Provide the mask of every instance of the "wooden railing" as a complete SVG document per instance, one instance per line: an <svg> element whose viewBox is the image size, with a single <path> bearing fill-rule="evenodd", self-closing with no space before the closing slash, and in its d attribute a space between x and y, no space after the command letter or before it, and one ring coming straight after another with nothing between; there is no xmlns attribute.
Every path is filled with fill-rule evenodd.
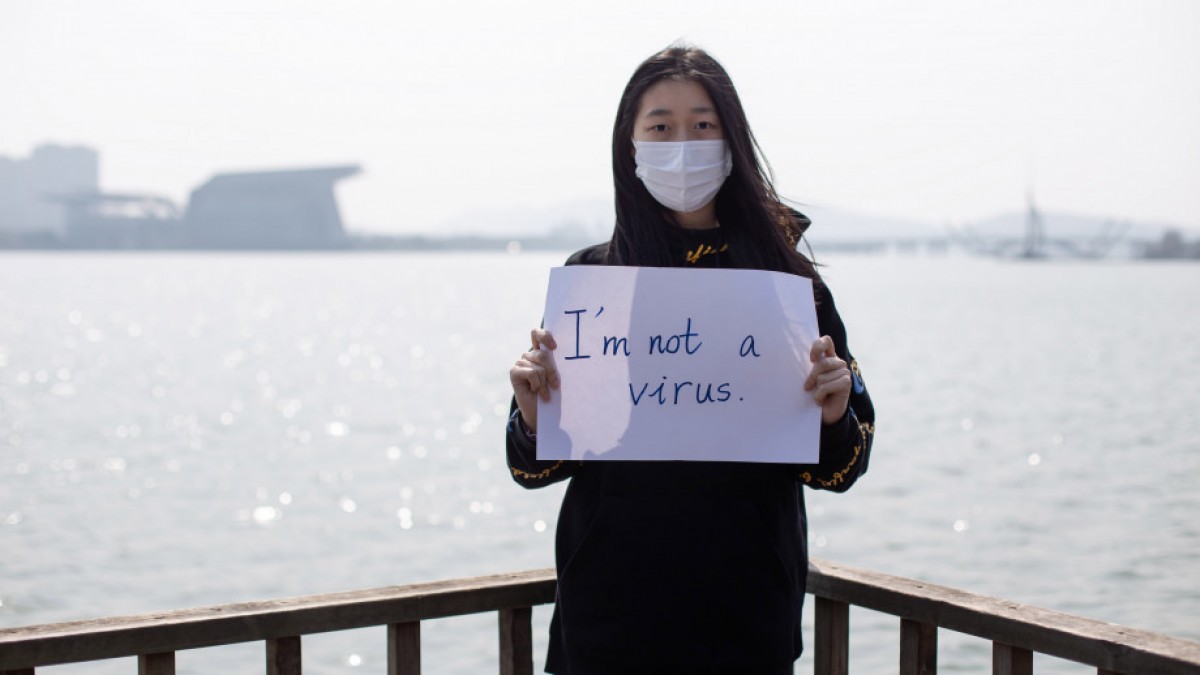
<svg viewBox="0 0 1200 675"><path fill-rule="evenodd" d="M140 675L173 675L177 650L260 641L265 643L267 675L300 675L301 635L387 625L388 675L417 675L421 668L420 624L422 620L495 611L499 614L500 672L504 675L532 674L532 607L553 602L555 586L554 570L543 570L312 596L0 630L0 675L33 675L35 667L122 657L137 656ZM816 597L814 662L817 675L843 675L848 672L850 605L860 606L900 617L900 674L930 675L936 672L938 629L948 629L993 641L993 674L1020 675L1032 672L1032 653L1043 653L1096 667L1099 674L1200 674L1200 643L1193 642L824 561L811 562L807 589Z"/></svg>

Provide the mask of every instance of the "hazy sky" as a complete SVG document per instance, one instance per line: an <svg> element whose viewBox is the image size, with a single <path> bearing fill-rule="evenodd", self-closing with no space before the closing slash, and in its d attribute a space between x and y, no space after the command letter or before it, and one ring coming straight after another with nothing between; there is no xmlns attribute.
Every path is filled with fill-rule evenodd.
<svg viewBox="0 0 1200 675"><path fill-rule="evenodd" d="M937 223L967 221L1022 208L1028 184L1044 209L1200 226L1200 3L1193 0L1008 0L723 2L651 0L456 2L241 0L106 1L0 0L0 154L23 157L39 142L84 143L101 150L101 182L105 190L155 192L178 200L216 171L361 162L366 172L341 184L339 194L348 228L396 231L434 230L463 213L539 211L559 202L611 199L609 137L618 95L636 64L680 37L707 49L729 69L784 195L798 201Z"/></svg>

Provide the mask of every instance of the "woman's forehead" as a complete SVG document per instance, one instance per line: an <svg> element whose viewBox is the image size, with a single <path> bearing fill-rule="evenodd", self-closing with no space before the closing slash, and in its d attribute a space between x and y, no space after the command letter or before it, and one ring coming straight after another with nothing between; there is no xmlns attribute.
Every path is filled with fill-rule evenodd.
<svg viewBox="0 0 1200 675"><path fill-rule="evenodd" d="M638 112L638 118L697 113L711 113L716 111L710 96L701 84L693 80L663 80L651 86L643 93Z"/></svg>

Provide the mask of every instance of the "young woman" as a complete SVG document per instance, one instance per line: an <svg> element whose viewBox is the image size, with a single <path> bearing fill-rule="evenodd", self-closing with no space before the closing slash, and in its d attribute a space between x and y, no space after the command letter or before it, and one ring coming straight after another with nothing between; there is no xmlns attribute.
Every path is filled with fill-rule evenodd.
<svg viewBox="0 0 1200 675"><path fill-rule="evenodd" d="M531 489L570 479L559 517L556 540L558 585L546 672L575 675L626 673L790 673L801 651L800 619L807 571L807 530L802 487L846 491L867 468L874 427L874 410L847 345L843 323L813 264L795 250L809 219L783 205L773 188L733 84L724 69L703 50L673 46L641 63L625 88L614 124L612 157L617 218L611 241L574 253L566 264L749 268L792 273L813 279L821 337L811 346L812 375L799 385L811 392L822 413L819 465L785 465L727 462L564 462L536 460L537 399L549 400L560 379L545 351L557 348L552 334L534 328L530 347L509 371L515 399L507 430L507 462L516 482Z"/></svg>

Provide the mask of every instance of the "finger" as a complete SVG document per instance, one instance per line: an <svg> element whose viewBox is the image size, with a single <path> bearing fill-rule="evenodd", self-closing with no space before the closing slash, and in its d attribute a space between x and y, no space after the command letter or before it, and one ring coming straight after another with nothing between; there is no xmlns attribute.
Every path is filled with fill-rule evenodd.
<svg viewBox="0 0 1200 675"><path fill-rule="evenodd" d="M805 390L812 390L818 383L818 379L827 373L839 371L846 371L848 374L848 368L845 362L837 357L823 357L813 363L808 376L805 382Z"/></svg>
<svg viewBox="0 0 1200 675"><path fill-rule="evenodd" d="M543 367L553 367L553 359L551 354L549 351L541 350L532 350L522 355L522 358L530 362L535 363Z"/></svg>
<svg viewBox="0 0 1200 675"><path fill-rule="evenodd" d="M550 332L540 328L531 329L531 335L532 349L537 350L543 347L550 350L556 349L557 345L553 336Z"/></svg>
<svg viewBox="0 0 1200 675"><path fill-rule="evenodd" d="M529 393L548 403L551 399L551 389L558 389L560 385L558 373L551 360L547 365L543 365L541 361L548 358L546 352L528 352L510 370L510 379L515 389L519 386L527 389Z"/></svg>
<svg viewBox="0 0 1200 675"><path fill-rule="evenodd" d="M548 351L538 350L527 353L523 355L525 360L543 368L546 372L545 380L551 388L558 389L560 385L560 381L559 374L552 355Z"/></svg>
<svg viewBox="0 0 1200 675"><path fill-rule="evenodd" d="M824 359L814 364L805 382L805 390L812 390L828 382L841 378L849 379L849 369L840 360L828 359Z"/></svg>
<svg viewBox="0 0 1200 675"><path fill-rule="evenodd" d="M810 361L815 362L824 357L833 356L837 356L832 338L829 336L822 336L814 341L810 349Z"/></svg>
<svg viewBox="0 0 1200 675"><path fill-rule="evenodd" d="M847 396L850 390L850 378L838 376L836 378L818 382L813 391L813 397L819 403L823 403L829 396Z"/></svg>
<svg viewBox="0 0 1200 675"><path fill-rule="evenodd" d="M545 357L542 352L530 352L517 361L510 372L515 374L514 377L518 377L527 382L531 383L531 389L538 389L549 383L552 378L551 373L555 371L552 363L547 366L540 360Z"/></svg>
<svg viewBox="0 0 1200 675"><path fill-rule="evenodd" d="M534 365L530 370L531 393L545 402L550 402L551 398L551 387L557 388L552 384L554 377L547 369Z"/></svg>
<svg viewBox="0 0 1200 675"><path fill-rule="evenodd" d="M544 369L538 367L525 361L518 361L516 365L510 370L510 380L514 388L521 387L533 394L537 394L545 385Z"/></svg>
<svg viewBox="0 0 1200 675"><path fill-rule="evenodd" d="M813 376L820 376L827 373L844 371L848 372L848 366L844 361L836 357L825 357L813 363L810 372Z"/></svg>
<svg viewBox="0 0 1200 675"><path fill-rule="evenodd" d="M833 391L836 393L847 392L850 390L851 382L849 376L843 373L832 373L821 377L817 381L815 387L817 390L823 389L829 391Z"/></svg>

